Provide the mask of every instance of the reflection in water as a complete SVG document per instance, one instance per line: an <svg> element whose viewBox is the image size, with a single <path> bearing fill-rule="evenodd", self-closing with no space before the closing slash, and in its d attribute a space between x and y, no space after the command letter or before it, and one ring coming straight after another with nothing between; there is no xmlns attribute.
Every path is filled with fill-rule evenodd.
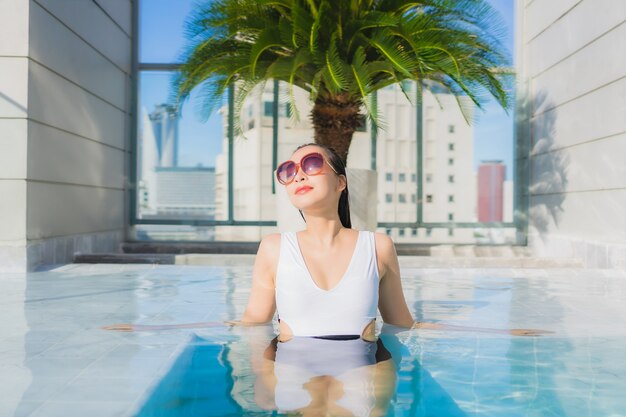
<svg viewBox="0 0 626 417"><path fill-rule="evenodd" d="M306 337L296 337L282 344L274 338L265 353L265 358L275 363L267 367L272 374L268 380L270 386L267 392L272 393L275 408L281 412L299 411L304 415L339 415L372 416L385 415L389 400L395 389L396 371L389 352L381 341L369 342L361 339L345 340L330 340Z"/></svg>
<svg viewBox="0 0 626 417"><path fill-rule="evenodd" d="M194 335L168 372L158 383L139 411L138 417L157 416L277 415L386 416L400 415L423 416L430 415L434 411L450 417L462 417L466 415L448 394L408 351L396 334L407 329L384 325L378 342L367 342L361 339L336 340L296 337L285 343L278 342L271 326L245 327L233 327L231 335L212 336L208 339Z"/></svg>

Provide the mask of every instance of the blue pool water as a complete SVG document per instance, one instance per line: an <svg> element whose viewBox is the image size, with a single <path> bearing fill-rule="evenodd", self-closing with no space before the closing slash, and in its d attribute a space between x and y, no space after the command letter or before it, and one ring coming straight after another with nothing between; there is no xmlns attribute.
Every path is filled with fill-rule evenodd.
<svg viewBox="0 0 626 417"><path fill-rule="evenodd" d="M555 332L541 337L518 337L480 332L409 330L379 324L378 330L387 355L381 355L378 363L364 365L354 358L361 353L359 345L338 341L311 346L272 347L276 325L158 330L129 333L103 331L100 326L116 323L171 324L239 319L247 303L251 270L249 265L226 267L69 265L49 272L0 276L3 315L0 343L0 416L190 416L287 415L290 406L299 406L304 415L318 415L321 409L333 415L441 416L626 416L626 272L574 269L402 269L404 293L413 314L419 320L491 328L538 328Z"/></svg>

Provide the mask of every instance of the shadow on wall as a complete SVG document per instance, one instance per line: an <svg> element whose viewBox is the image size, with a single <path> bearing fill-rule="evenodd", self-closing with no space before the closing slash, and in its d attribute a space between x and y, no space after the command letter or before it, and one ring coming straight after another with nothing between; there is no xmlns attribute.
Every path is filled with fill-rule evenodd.
<svg viewBox="0 0 626 417"><path fill-rule="evenodd" d="M4 101L21 111L25 113L27 112L27 108L25 107L21 104L5 94L1 92L0 93L0 100Z"/></svg>
<svg viewBox="0 0 626 417"><path fill-rule="evenodd" d="M566 150L558 150L555 141L555 127L557 115L557 110L549 99L547 93L539 92L523 104L528 107L522 111L530 117L529 127L530 131L528 137L529 175L528 191L530 200L529 205L529 225L537 230L542 237L549 232L551 224L557 226L563 211L563 203L565 199L568 180L567 171L570 161Z"/></svg>

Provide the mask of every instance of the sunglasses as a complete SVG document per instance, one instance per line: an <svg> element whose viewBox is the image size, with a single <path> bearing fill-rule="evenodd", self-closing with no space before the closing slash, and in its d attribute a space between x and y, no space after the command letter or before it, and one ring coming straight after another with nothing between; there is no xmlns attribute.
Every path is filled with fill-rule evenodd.
<svg viewBox="0 0 626 417"><path fill-rule="evenodd" d="M301 159L299 163L289 160L282 163L276 168L276 175L278 182L284 185L291 183L295 178L299 167L308 176L319 175L323 168L325 161L329 165L334 172L337 173L330 163L326 160L322 154L315 152L304 155Z"/></svg>

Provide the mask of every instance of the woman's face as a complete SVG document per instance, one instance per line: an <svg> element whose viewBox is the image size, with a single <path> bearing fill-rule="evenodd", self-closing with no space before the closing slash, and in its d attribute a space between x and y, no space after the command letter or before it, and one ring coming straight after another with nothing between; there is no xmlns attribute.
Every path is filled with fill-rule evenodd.
<svg viewBox="0 0 626 417"><path fill-rule="evenodd" d="M337 207L338 202L341 192L345 187L345 177L336 174L331 167L328 162L325 162L319 174L315 175L307 175L299 166L295 177L291 183L285 185L290 200L295 207L300 210L305 210L317 206L327 206L335 211ZM316 146L306 146L293 153L290 159L299 164L302 158L309 153L316 152L320 153L328 160L324 149Z"/></svg>

